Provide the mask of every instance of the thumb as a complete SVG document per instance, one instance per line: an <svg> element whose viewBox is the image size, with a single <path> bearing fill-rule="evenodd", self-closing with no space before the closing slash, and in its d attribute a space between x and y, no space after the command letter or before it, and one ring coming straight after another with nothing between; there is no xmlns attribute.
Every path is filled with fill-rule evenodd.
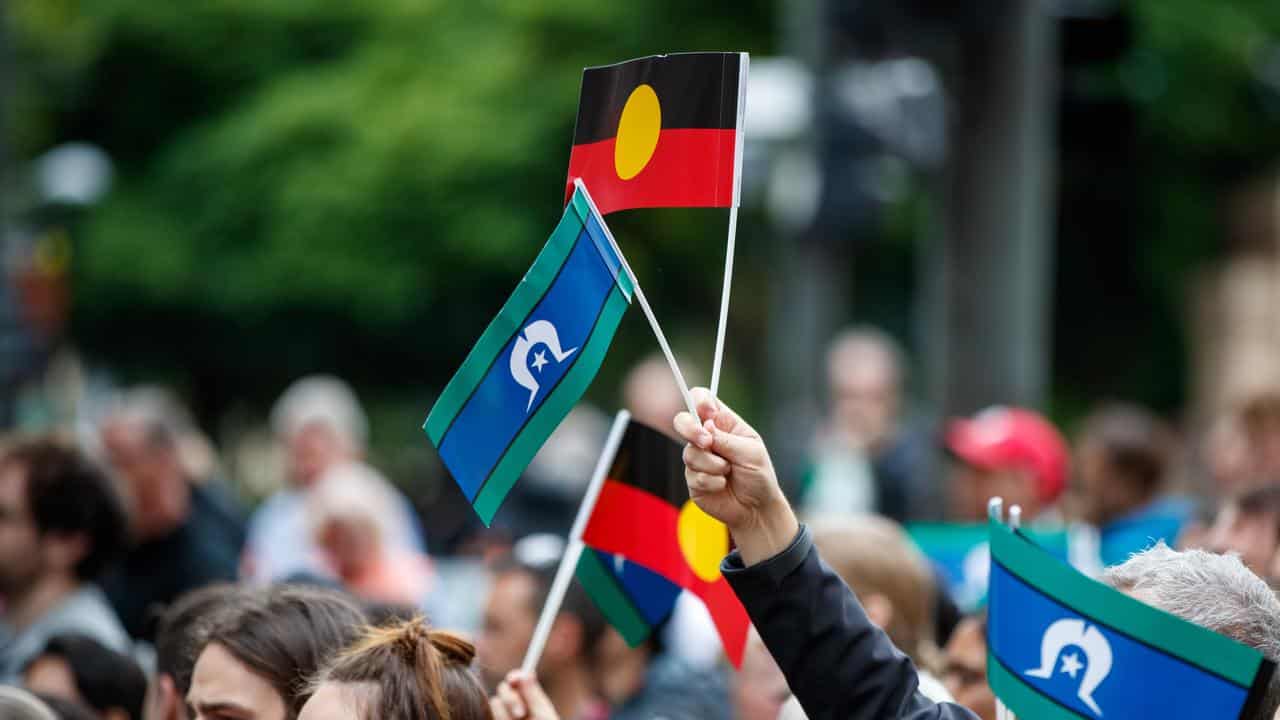
<svg viewBox="0 0 1280 720"><path fill-rule="evenodd" d="M516 681L530 712L531 717L540 720L555 720L558 716L556 710L536 679L531 676L522 674Z"/></svg>

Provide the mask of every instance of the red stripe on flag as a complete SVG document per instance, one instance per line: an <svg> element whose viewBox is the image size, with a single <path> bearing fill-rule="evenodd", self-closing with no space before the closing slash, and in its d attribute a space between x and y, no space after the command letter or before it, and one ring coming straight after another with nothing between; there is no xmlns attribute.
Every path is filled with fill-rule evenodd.
<svg viewBox="0 0 1280 720"><path fill-rule="evenodd" d="M566 201L572 195L574 179L581 177L602 215L633 208L674 207L730 207L733 201L734 161L736 149L736 131L731 129L663 129L653 155L643 170L630 180L623 180L617 175L614 158L616 138L573 146L570 158Z"/></svg>
<svg viewBox="0 0 1280 720"><path fill-rule="evenodd" d="M583 537L584 544L599 550L620 555L656 573L697 595L707 606L723 642L727 656L736 667L740 667L745 646L749 619L743 607L723 577L712 584L698 577L688 563L679 545L677 530L679 510L657 496L625 483L608 480L601 491Z"/></svg>

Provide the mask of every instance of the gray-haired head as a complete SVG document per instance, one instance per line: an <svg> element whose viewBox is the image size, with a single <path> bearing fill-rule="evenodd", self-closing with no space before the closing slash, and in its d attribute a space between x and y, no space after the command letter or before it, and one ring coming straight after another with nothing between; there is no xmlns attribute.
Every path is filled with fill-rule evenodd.
<svg viewBox="0 0 1280 720"><path fill-rule="evenodd" d="M272 429L282 438L290 437L309 424L317 423L326 425L351 445L353 450L364 451L368 436L368 420L356 395L349 385L337 377L326 375L313 375L299 379L287 388L273 408L271 419Z"/></svg>
<svg viewBox="0 0 1280 720"><path fill-rule="evenodd" d="M178 398L168 389L158 386L138 386L121 393L113 404L107 418L108 423L121 421L135 425L143 432L147 442L153 445L177 446L186 435L192 432L195 426L190 413Z"/></svg>
<svg viewBox="0 0 1280 720"><path fill-rule="evenodd" d="M19 688L6 686L0 686L0 717L10 720L58 720L56 715L46 704L30 693Z"/></svg>
<svg viewBox="0 0 1280 720"><path fill-rule="evenodd" d="M1174 551L1161 542L1147 550L1133 555L1126 563L1107 569L1103 578L1106 583L1147 604L1218 633L1257 650L1272 661L1280 661L1280 600L1266 583L1247 569L1236 555L1220 555L1200 550ZM1280 706L1280 677L1273 677L1261 708L1248 719L1271 720Z"/></svg>

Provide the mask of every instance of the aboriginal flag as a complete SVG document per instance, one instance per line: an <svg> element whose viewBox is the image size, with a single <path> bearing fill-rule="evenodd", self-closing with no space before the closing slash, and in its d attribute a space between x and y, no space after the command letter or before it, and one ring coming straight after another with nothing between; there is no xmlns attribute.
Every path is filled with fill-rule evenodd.
<svg viewBox="0 0 1280 720"><path fill-rule="evenodd" d="M647 635L642 624L651 626L668 614L674 602L673 585L693 593L704 602L720 634L728 659L740 667L750 619L720 571L720 563L730 550L728 528L699 509L689 498L683 472L682 446L651 428L633 421L627 428L582 538L589 548L576 574L605 614L629 641ZM618 619L626 615L643 632L630 634Z"/></svg>
<svg viewBox="0 0 1280 720"><path fill-rule="evenodd" d="M588 68L584 71L577 120L569 166L566 200L572 195L574 180L581 178L589 188L602 214L633 208L662 207L729 207L738 205L743 137L742 126L748 64L748 54L713 52L651 56L608 66Z"/></svg>

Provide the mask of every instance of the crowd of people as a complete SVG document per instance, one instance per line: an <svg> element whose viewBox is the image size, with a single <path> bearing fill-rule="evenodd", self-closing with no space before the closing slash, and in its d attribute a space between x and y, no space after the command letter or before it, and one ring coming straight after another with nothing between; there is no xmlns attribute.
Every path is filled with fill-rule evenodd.
<svg viewBox="0 0 1280 720"><path fill-rule="evenodd" d="M722 402L696 390L698 414L691 415L661 362L641 362L624 383L625 401L637 418L685 443L686 480L693 501L729 528L735 547L720 568L754 623L740 669L729 667L705 608L688 596L640 646L629 646L578 584L570 586L533 675L519 669L565 548L564 535L590 468L580 448L599 446L602 421L580 407L548 443L532 484L555 492L529 494L539 504L522 512L518 485L506 530L428 553L431 530L408 497L369 461L370 424L355 393L336 377L304 377L282 392L269 421L285 459L281 487L248 513L213 459L217 454L180 401L156 387L125 390L86 430L71 436L10 437L0 443L0 717L20 719L179 720L550 719L997 718L996 700L986 680L985 549L975 545L953 568L921 538L984 523L990 496L1020 506L1028 529L1062 539L1062 559L1126 594L1280 659L1280 603L1271 587L1280 580L1280 389L1259 392L1226 411L1199 438L1134 403L1101 402L1067 433L1030 408L997 407L938 425L909 413L905 354L877 329L853 328L834 338L828 358L829 402L803 472L775 471L765 437ZM1272 719L1280 706L1280 681L1274 681L1253 717Z"/></svg>

